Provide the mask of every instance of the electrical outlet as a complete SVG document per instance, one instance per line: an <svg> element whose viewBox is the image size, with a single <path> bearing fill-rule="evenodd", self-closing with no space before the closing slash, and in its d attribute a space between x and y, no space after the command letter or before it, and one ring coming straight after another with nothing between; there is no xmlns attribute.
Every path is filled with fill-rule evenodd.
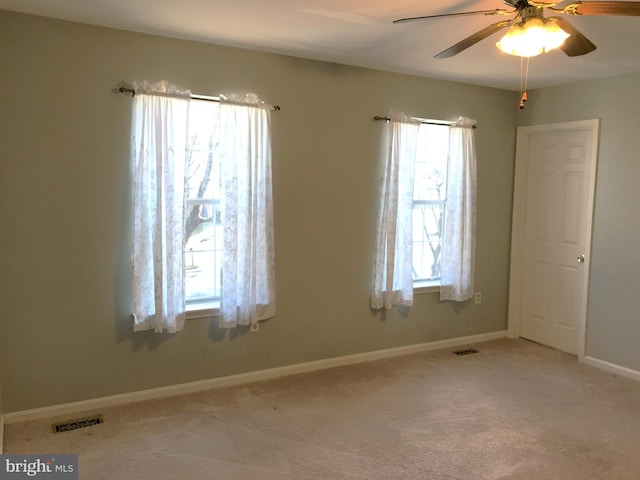
<svg viewBox="0 0 640 480"><path fill-rule="evenodd" d="M259 330L259 323L257 322L253 323L252 323L250 327L250 332L258 332Z"/></svg>
<svg viewBox="0 0 640 480"><path fill-rule="evenodd" d="M480 292L475 292L474 296L474 300L475 304L481 304L482 300L482 293Z"/></svg>

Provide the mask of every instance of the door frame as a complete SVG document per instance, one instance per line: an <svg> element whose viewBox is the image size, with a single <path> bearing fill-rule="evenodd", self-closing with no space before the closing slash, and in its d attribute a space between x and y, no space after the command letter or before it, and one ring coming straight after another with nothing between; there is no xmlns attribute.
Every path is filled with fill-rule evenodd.
<svg viewBox="0 0 640 480"><path fill-rule="evenodd" d="M508 324L507 334L509 338L519 338L521 333L521 319L524 259L527 191L529 164L529 139L531 135L540 133L551 132L555 133L564 131L579 130L591 130L592 135L591 156L591 165L587 211L586 239L584 268L586 268L585 283L581 300L578 330L579 334L578 343L578 361L583 362L585 357L587 308L590 282L591 246L593 221L599 138L599 119L586 120L517 127L512 223L511 254L509 291Z"/></svg>

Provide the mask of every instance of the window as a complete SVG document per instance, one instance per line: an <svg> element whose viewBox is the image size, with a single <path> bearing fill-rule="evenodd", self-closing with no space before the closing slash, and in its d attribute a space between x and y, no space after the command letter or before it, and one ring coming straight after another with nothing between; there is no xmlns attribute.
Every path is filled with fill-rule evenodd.
<svg viewBox="0 0 640 480"><path fill-rule="evenodd" d="M214 102L192 100L189 113L189 126L186 173L187 181L184 245L185 291L185 300L188 310L198 310L218 307L220 302L222 251L221 185L221 173L218 161L219 135L218 112L219 104Z"/></svg>
<svg viewBox="0 0 640 480"><path fill-rule="evenodd" d="M132 286L134 330L175 333L183 328L187 310L206 310L218 307L220 327L227 328L243 325L254 327L260 321L275 315L273 220L271 177L270 112L274 108L264 103L254 94L226 97L221 96L218 103L192 99L190 92L181 92L166 82L134 82L132 164L134 170L133 195Z"/></svg>
<svg viewBox="0 0 640 480"><path fill-rule="evenodd" d="M421 124L418 133L414 173L412 222L412 272L414 287L439 286L441 275L441 261L444 220L446 209L447 171L449 147L449 127L444 125Z"/></svg>
<svg viewBox="0 0 640 480"><path fill-rule="evenodd" d="M473 130L476 121L461 116L456 123L449 126L428 124L401 114L390 112L383 134L379 168L380 194L378 208L371 304L373 309L391 308L395 305L412 306L414 288L440 286L440 300L466 301L473 295L475 256L476 157Z"/></svg>

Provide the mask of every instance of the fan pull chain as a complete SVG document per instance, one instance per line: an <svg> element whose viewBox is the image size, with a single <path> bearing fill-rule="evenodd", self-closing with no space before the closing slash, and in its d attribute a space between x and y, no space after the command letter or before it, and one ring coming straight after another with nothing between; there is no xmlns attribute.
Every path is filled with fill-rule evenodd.
<svg viewBox="0 0 640 480"><path fill-rule="evenodd" d="M523 67L524 58L520 56L521 62L520 72L521 82L521 87L520 91L521 95L521 98L519 106L520 109L524 109L526 102L528 98L527 94L528 78L529 71L530 57L527 57L526 64L526 70L523 75L524 65Z"/></svg>
<svg viewBox="0 0 640 480"><path fill-rule="evenodd" d="M523 67L524 57L520 56L520 90L521 98L519 106L520 110L524 108L524 100L523 102L524 94L524 90L523 71Z"/></svg>

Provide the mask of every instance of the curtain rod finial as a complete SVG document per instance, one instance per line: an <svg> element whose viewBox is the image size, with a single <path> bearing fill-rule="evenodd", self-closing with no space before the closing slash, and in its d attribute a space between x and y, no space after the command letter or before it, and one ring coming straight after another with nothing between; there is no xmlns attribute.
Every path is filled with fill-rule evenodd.
<svg viewBox="0 0 640 480"><path fill-rule="evenodd" d="M118 90L119 92L124 94L127 93L131 93L133 98L134 95L135 97L135 90L133 89L128 88L121 86L123 87L119 87Z"/></svg>

